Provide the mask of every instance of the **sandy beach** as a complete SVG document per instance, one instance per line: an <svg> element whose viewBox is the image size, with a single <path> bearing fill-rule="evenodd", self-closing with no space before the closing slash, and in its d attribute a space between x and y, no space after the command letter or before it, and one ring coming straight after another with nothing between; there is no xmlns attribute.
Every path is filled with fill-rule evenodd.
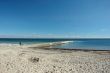
<svg viewBox="0 0 110 73"><path fill-rule="evenodd" d="M36 49L34 44L34 48L32 48L33 44L31 47L28 45L21 46L17 45L7 44L3 44L1 45L0 46L0 73L110 73L110 51L86 51L88 52L83 51L65 50L53 50L40 48L36 47Z"/></svg>

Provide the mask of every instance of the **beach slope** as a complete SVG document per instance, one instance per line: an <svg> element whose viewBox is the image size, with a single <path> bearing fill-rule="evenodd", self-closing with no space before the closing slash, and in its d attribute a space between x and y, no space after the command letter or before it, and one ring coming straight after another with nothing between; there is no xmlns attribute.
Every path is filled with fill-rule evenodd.
<svg viewBox="0 0 110 73"><path fill-rule="evenodd" d="M37 48L30 48L25 46L25 47L17 45L0 45L0 73L110 73L110 51L96 51L98 52L90 51L86 52L82 51L77 51L71 50L73 51L65 50L52 50Z"/></svg>

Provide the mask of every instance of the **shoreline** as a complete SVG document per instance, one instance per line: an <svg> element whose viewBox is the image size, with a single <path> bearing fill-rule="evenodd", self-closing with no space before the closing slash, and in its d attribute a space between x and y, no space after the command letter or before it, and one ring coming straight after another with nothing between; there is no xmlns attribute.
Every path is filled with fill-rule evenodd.
<svg viewBox="0 0 110 73"><path fill-rule="evenodd" d="M89 49L81 48L82 49L78 48L70 48L72 49L64 48L55 48L54 46L66 44L71 42L75 42L73 41L59 41L61 42L56 42L42 43L38 43L34 44L36 43L32 44L22 44L24 45L15 44L9 43L11 44L7 43L0 43L0 46L14 46L19 47L32 48L39 48L43 49L41 48L51 50L53 49L54 50L68 50L73 51L71 50L76 51L110 51L110 50L102 49L103 50L98 49L94 49L88 48Z"/></svg>
<svg viewBox="0 0 110 73"><path fill-rule="evenodd" d="M78 48L79 49L73 48L70 49L66 48L55 48L54 46L66 44L71 42L75 42L73 41L65 41L61 42L54 42L50 43L36 44L32 45L28 48L41 48L48 49L52 50L50 49L59 50L57 49L62 50L69 50L73 51L71 50L78 51L110 51L110 50L102 49L103 50L97 49L90 49L92 48L84 49L86 48L82 49Z"/></svg>

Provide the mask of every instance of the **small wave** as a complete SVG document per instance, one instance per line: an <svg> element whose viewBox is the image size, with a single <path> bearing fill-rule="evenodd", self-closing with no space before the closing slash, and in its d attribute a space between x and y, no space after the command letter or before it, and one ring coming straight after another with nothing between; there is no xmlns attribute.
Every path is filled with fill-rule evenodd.
<svg viewBox="0 0 110 73"><path fill-rule="evenodd" d="M64 41L60 43L65 43L63 44L74 42L72 41Z"/></svg>

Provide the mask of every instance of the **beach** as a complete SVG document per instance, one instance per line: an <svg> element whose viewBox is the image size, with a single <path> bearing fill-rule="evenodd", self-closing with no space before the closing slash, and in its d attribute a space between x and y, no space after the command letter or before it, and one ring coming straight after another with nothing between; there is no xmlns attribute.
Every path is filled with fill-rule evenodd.
<svg viewBox="0 0 110 73"><path fill-rule="evenodd" d="M71 50L50 49L44 49L44 45L43 48L40 44L40 47L34 44L35 45L20 45L22 46L15 44L3 44L1 45L0 46L0 73L110 73L110 51L83 51L77 50L79 51ZM51 43L50 45L52 45Z"/></svg>

